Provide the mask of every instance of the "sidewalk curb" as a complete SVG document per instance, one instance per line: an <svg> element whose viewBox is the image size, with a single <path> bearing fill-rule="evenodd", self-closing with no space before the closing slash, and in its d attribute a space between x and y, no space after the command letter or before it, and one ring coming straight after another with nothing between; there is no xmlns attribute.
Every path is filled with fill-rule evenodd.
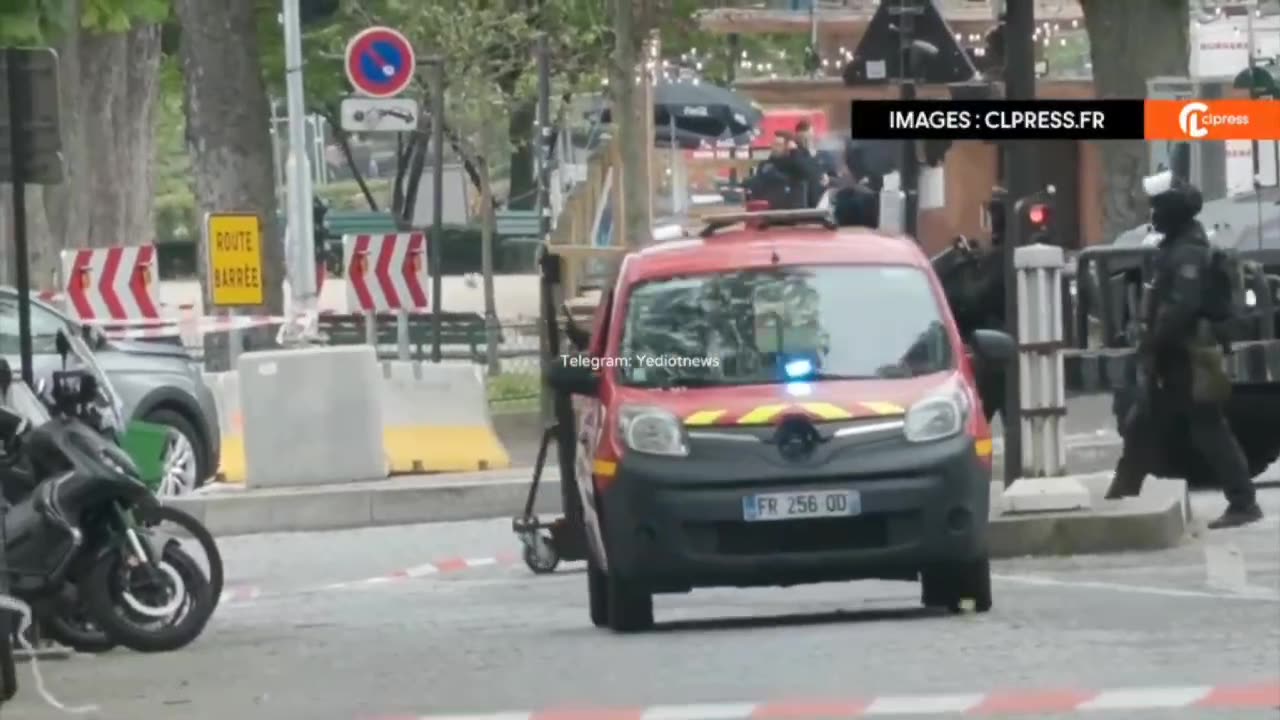
<svg viewBox="0 0 1280 720"><path fill-rule="evenodd" d="M522 513L530 484L524 479L514 480L441 484L380 484L376 487L364 487L360 485L324 486L293 493L230 493L187 496L166 501L196 515L216 537L282 532L311 532L372 527L513 517ZM534 510L540 514L557 513L560 507L558 479L546 478Z"/></svg>
<svg viewBox="0 0 1280 720"><path fill-rule="evenodd" d="M289 492L230 492L191 496L170 501L198 516L217 537L282 532L309 532L424 523L491 519L518 515L523 509L529 481L508 475L483 481L445 483L415 482L323 487ZM992 558L1100 553L1163 549L1179 545L1189 532L1184 504L1187 490L1183 481L1149 479L1141 497L1112 502L1100 500L1108 481L1105 475L1081 476L1096 499L1093 511L1020 515L996 514L990 521L989 547ZM554 472L547 472L534 510L541 515L559 512L559 482Z"/></svg>
<svg viewBox="0 0 1280 720"><path fill-rule="evenodd" d="M991 558L1070 555L1159 550L1178 546L1189 535L1190 523L1186 506L1187 489L1185 481L1151 478L1145 482L1141 496L1117 501L1102 500L1111 478L1102 474L1079 477L1093 495L1093 509L1089 511L994 516L990 522L989 539Z"/></svg>

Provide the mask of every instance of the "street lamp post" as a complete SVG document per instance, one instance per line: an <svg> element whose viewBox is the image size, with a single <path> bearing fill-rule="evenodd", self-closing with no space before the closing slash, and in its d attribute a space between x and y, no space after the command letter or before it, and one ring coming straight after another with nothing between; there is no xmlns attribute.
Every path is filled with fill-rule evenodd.
<svg viewBox="0 0 1280 720"><path fill-rule="evenodd" d="M306 116L304 92L301 17L299 0L283 0L283 30L284 34L288 143L286 166L286 214L287 224L286 243L291 293L288 319L281 331L282 344L305 342L306 319L314 315L317 304L315 261L311 240L314 234L312 209L313 181L306 139Z"/></svg>

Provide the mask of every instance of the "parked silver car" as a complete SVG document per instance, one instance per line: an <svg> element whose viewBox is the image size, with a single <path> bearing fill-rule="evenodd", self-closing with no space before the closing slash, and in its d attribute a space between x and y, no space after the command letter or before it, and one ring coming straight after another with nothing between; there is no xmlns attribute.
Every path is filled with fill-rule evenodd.
<svg viewBox="0 0 1280 720"><path fill-rule="evenodd" d="M57 330L66 330L85 338L121 402L124 421L140 420L169 427L172 431L165 457L167 492L186 492L202 484L216 473L220 459L220 433L214 396L203 380L200 363L179 345L156 342L112 340L95 328L83 326L53 306L34 298L31 302L31 323L35 380L46 378L61 365L55 349ZM12 287L0 287L0 355L7 358L16 374L21 368L17 292Z"/></svg>

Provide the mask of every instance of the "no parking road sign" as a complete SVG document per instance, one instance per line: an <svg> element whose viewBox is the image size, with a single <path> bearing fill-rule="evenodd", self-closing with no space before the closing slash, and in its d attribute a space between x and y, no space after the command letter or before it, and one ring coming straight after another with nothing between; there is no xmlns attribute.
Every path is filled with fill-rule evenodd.
<svg viewBox="0 0 1280 720"><path fill-rule="evenodd" d="M369 97L384 98L392 97L404 91L412 80L416 65L416 58L412 46L403 34L390 28L374 26L366 29L355 35L347 44L345 65L348 79L355 90Z"/></svg>

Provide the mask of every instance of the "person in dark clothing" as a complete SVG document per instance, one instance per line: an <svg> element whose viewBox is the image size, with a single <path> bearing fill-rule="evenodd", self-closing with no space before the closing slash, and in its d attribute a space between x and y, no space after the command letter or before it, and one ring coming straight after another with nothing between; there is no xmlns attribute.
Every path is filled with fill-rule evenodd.
<svg viewBox="0 0 1280 720"><path fill-rule="evenodd" d="M831 176L814 150L815 141L811 123L803 120L797 124L794 144L789 153L792 163L789 167L794 185L798 188L803 203L802 207L816 207L830 184Z"/></svg>
<svg viewBox="0 0 1280 720"><path fill-rule="evenodd" d="M766 200L772 209L788 209L796 207L796 186L794 182L794 162L789 153L789 139L787 135L780 133L774 138L770 156L755 167L755 171L745 184L751 200Z"/></svg>
<svg viewBox="0 0 1280 720"><path fill-rule="evenodd" d="M1210 529L1237 527L1262 518L1245 456L1225 419L1223 408L1230 392L1230 380L1223 368L1223 357L1207 309L1215 300L1208 277L1213 271L1212 250L1202 225L1195 219L1203 204L1199 190L1169 172L1144 179L1144 190L1151 199L1153 229L1164 236L1159 246L1152 285L1145 293L1142 310L1143 328L1139 346L1139 397L1120 428L1124 444L1107 499L1138 495L1155 453L1161 453L1169 435L1163 421L1186 422L1191 448L1220 481L1229 504L1225 512L1209 524Z"/></svg>

